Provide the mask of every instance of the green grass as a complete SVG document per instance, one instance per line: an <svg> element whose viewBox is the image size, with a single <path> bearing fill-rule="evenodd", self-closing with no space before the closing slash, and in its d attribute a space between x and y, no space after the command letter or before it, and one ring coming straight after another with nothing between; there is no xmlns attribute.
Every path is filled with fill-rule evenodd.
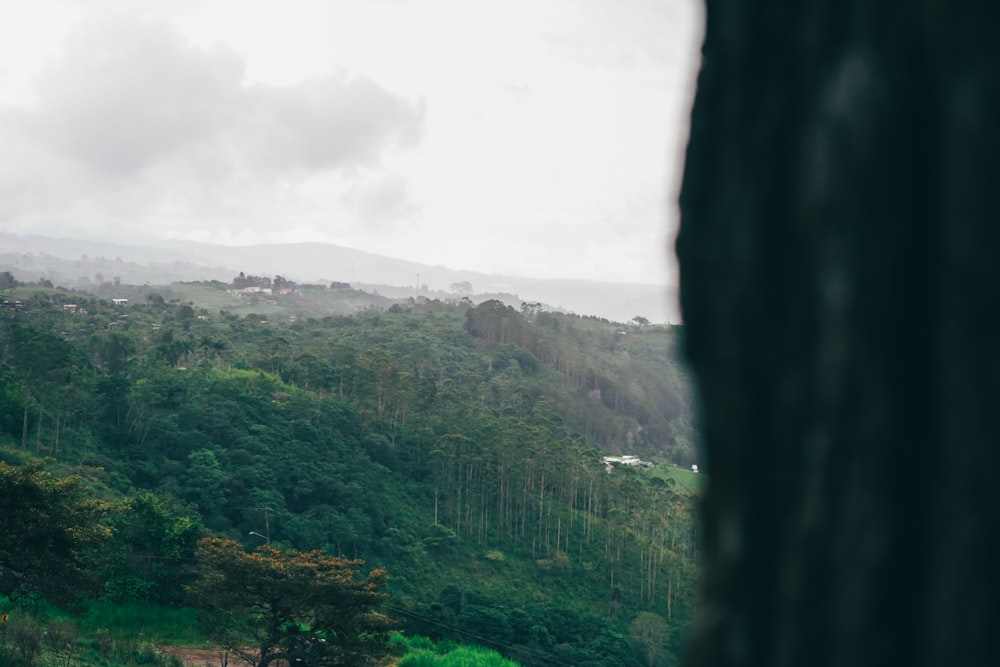
<svg viewBox="0 0 1000 667"><path fill-rule="evenodd" d="M707 479L704 474L692 472L691 470L670 465L656 465L649 469L651 477L655 477L666 480L673 479L676 491L694 494L699 494L704 490Z"/></svg>
<svg viewBox="0 0 1000 667"><path fill-rule="evenodd" d="M145 286L145 291L158 293L168 301L176 300L182 303L190 303L196 308L201 308L212 313L225 311L241 317L252 314L281 319L297 314L302 316L319 317L337 314L348 315L375 305L383 309L389 307L394 301L381 296L354 290L333 290L322 288L299 288L298 293L291 295L278 295L263 298L276 303L252 303L234 296L227 290L215 285L199 283L174 283L169 285Z"/></svg>
<svg viewBox="0 0 1000 667"><path fill-rule="evenodd" d="M2 298L12 300L25 300L36 295L64 295L65 293L63 289L43 287L33 284L23 285L2 291Z"/></svg>
<svg viewBox="0 0 1000 667"><path fill-rule="evenodd" d="M390 643L402 656L395 665L399 667L519 667L519 663L505 658L495 651L480 647L455 644L449 641L441 642L435 645L432 641L424 637L406 637L397 633L392 638Z"/></svg>
<svg viewBox="0 0 1000 667"><path fill-rule="evenodd" d="M209 285L190 283L175 283L168 286L150 286L148 291L157 292L169 299L177 299L183 303L192 302L196 307L200 307L213 312L220 310L228 310L234 313L241 304L240 300L232 295L228 291Z"/></svg>
<svg viewBox="0 0 1000 667"><path fill-rule="evenodd" d="M31 611L23 609L0 595L0 610L8 613L8 619L0 629L0 667L139 667L180 667L180 663L162 650L162 646L211 647L197 629L194 611L139 604L118 604L103 602L89 602L80 613L74 614L41 602Z"/></svg>
<svg viewBox="0 0 1000 667"><path fill-rule="evenodd" d="M113 639L134 638L140 636L155 637L161 644L187 646L207 646L205 638L199 627L194 610L135 603L116 603L96 601L89 603L84 613L75 619L81 631L87 635L94 635L100 631L107 632Z"/></svg>

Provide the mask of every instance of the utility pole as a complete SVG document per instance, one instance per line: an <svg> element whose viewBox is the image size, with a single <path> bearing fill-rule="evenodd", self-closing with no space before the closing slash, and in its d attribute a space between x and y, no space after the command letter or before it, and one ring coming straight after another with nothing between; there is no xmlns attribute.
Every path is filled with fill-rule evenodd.
<svg viewBox="0 0 1000 667"><path fill-rule="evenodd" d="M264 512L265 526L265 537L266 543L269 547L271 543L270 537L269 518L269 513L274 509L267 507L259 507L255 509L261 510Z"/></svg>

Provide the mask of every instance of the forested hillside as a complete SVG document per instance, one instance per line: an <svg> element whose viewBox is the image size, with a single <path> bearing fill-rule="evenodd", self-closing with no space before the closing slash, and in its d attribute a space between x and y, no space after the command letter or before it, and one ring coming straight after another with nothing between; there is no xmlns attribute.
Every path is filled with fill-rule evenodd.
<svg viewBox="0 0 1000 667"><path fill-rule="evenodd" d="M551 312L529 303L517 310L498 301L447 303L421 300L322 317L301 305L302 292L274 298L261 312L232 312L167 298L153 288L130 288L127 307L90 295L29 284L4 290L0 324L0 442L3 459L12 464L43 456L55 475L78 474L92 495L120 505L114 520L103 519L118 559L94 564L88 597L184 606L182 583L189 579L195 539L205 533L236 540L251 549L265 542L280 548L319 549L388 570L386 610L404 630L488 645L526 664L632 665L662 654L654 664L671 664L691 610L697 541L691 501L696 490L690 391L675 349L682 328L650 326L638 318L627 325ZM636 454L654 466L606 468L600 454Z"/></svg>

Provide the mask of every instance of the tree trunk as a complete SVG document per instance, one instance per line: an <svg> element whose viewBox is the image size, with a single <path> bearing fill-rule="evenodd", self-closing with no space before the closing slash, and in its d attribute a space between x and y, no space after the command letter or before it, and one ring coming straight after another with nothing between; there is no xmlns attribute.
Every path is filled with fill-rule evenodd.
<svg viewBox="0 0 1000 667"><path fill-rule="evenodd" d="M25 387L23 409L22 433L21 442L21 449L27 449L28 419L28 411L30 394L26 385Z"/></svg>
<svg viewBox="0 0 1000 667"><path fill-rule="evenodd" d="M706 33L681 196L681 226L677 241L687 353L701 391L708 488L703 506L704 586L688 656L688 665L994 665L994 633L1000 626L999 542L993 534L1000 521L1000 336L993 325L1000 302L1000 54L1000 3L846 1L708 0Z"/></svg>
<svg viewBox="0 0 1000 667"><path fill-rule="evenodd" d="M44 404L39 400L38 421L36 428L36 435L35 452L36 456L39 455L40 449L40 438L43 418L44 412Z"/></svg>
<svg viewBox="0 0 1000 667"><path fill-rule="evenodd" d="M57 407L55 415L55 423L52 448L54 458L58 458L59 452L60 421L62 413L62 408Z"/></svg>

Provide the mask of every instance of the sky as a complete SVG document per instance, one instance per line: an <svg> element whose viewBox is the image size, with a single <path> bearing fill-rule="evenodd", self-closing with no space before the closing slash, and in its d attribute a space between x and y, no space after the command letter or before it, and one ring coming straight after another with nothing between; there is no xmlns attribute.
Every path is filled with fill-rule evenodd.
<svg viewBox="0 0 1000 667"><path fill-rule="evenodd" d="M321 241L449 268L546 278L677 284L672 244L678 218L676 202L703 27L699 0L121 0L34 0L0 12L0 231L139 242L170 238L229 244Z"/></svg>

